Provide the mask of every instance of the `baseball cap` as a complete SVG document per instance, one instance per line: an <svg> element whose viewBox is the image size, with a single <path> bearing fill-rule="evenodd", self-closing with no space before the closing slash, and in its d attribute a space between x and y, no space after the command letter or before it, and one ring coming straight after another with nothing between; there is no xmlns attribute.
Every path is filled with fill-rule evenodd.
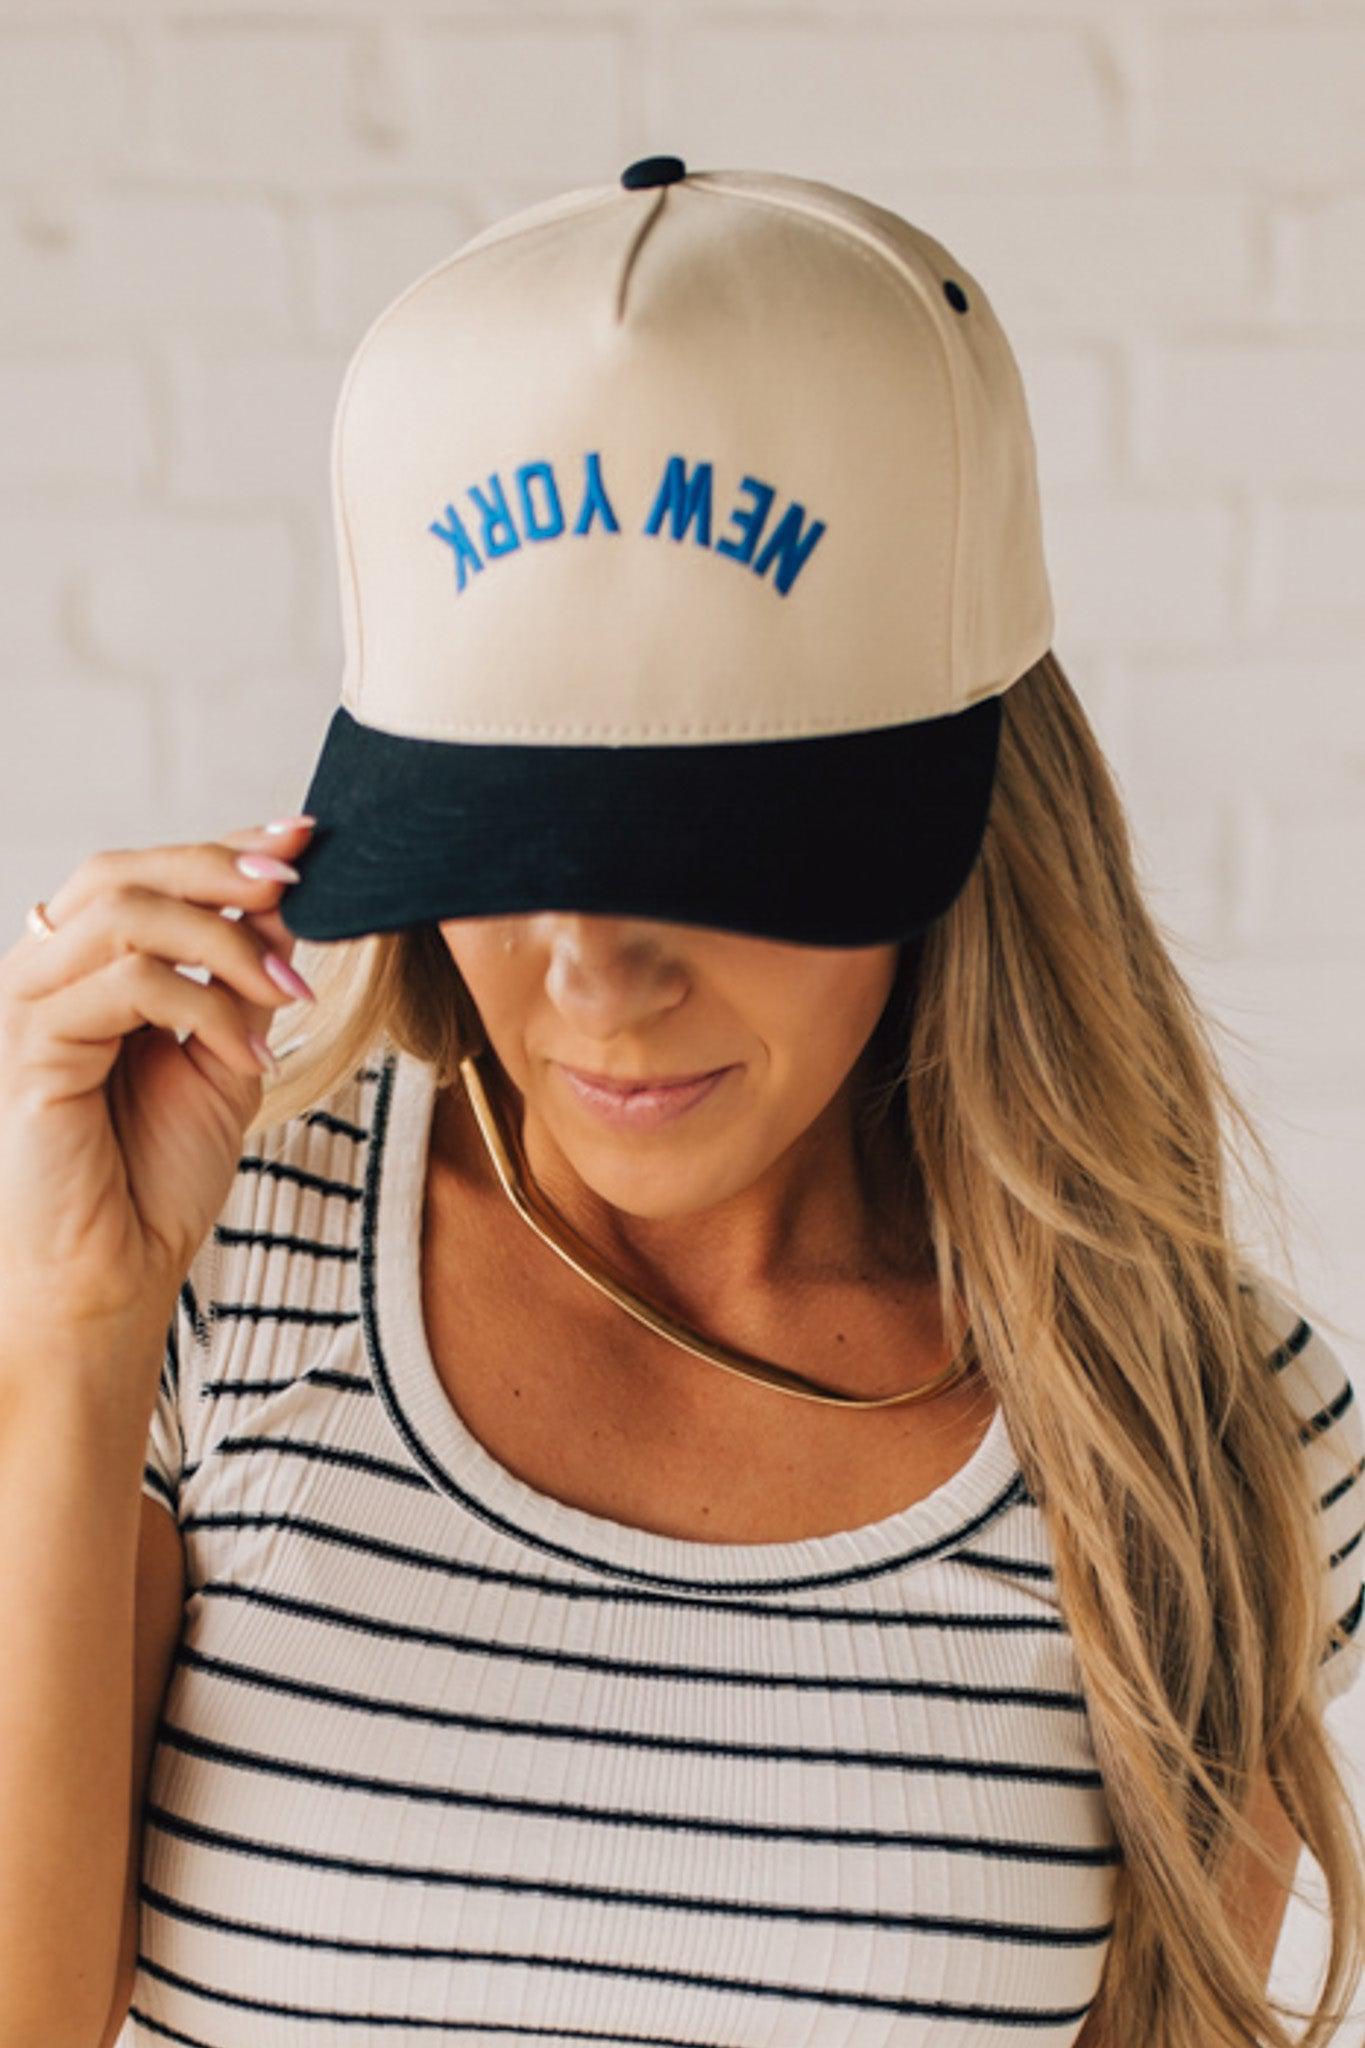
<svg viewBox="0 0 1365 2048"><path fill-rule="evenodd" d="M301 808L318 820L281 914L298 937L323 943L443 919L559 909L704 926L803 944L858 948L915 937L951 906L979 855L995 776L1003 695L1048 649L1053 628L1031 427L1018 365L980 284L941 242L888 208L832 184L772 171L689 171L677 156L633 161L616 180L563 193L498 220L413 280L372 322L347 365L333 419L331 481L345 648L343 682Z"/></svg>

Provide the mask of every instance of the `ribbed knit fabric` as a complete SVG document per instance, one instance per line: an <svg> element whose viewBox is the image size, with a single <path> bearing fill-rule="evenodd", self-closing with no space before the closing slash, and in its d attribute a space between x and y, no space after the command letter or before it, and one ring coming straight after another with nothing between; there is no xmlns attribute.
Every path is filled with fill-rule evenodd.
<svg viewBox="0 0 1365 2048"><path fill-rule="evenodd" d="M187 1548L189 1595L146 1793L138 1972L124 2041L215 2048L390 2048L548 2041L762 2048L1054 2048L1074 2042L1101 1978L1119 1863L1043 1522L1018 1468L1001 1410L965 1466L927 1498L877 1523L808 1540L744 1545L680 1540L577 1510L536 1491L496 1461L462 1423L436 1376L421 1316L420 1229L434 1070L388 1048L312 1111L258 1134L181 1293L148 1446L144 1489L175 1512ZM1300 1416L1318 1495L1331 1609L1354 1633L1323 1665L1323 1689L1339 1695L1360 1671L1364 1428L1351 1382L1326 1342L1283 1303L1276 1365Z"/></svg>

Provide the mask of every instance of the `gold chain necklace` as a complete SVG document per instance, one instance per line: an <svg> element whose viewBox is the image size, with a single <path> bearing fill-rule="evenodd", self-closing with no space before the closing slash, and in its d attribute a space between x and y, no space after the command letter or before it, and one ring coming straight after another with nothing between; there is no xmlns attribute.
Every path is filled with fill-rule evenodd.
<svg viewBox="0 0 1365 2048"><path fill-rule="evenodd" d="M502 1187L519 1215L567 1264L644 1325L695 1356L742 1377L766 1384L778 1392L842 1407L872 1409L924 1400L955 1386L972 1370L975 1360L963 1353L930 1381L899 1394L866 1399L821 1387L801 1374L706 1339L637 1294L621 1280L603 1270L592 1247L553 1206L533 1179L519 1132L512 1126L506 1134L501 1128L473 1054L467 1054L459 1062L460 1073L481 1134Z"/></svg>

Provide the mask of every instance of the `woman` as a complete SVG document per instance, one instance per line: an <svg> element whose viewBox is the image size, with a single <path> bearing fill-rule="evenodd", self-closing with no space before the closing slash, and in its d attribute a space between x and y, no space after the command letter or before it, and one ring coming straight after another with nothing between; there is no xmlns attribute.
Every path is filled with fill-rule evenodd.
<svg viewBox="0 0 1365 2048"><path fill-rule="evenodd" d="M1326 2044L1361 1976L1362 1842L1321 1716L1360 1669L1364 1431L1339 1356L1239 1241L1225 1192L1231 1121L1260 1148L1142 896L1117 791L1083 712L1040 628L1021 409L981 289L927 236L829 187L648 161L620 195L573 195L477 239L458 308L409 294L410 334L486 423L490 389L470 398L448 351L472 334L527 408L527 356L507 306L533 291L572 393L610 350L617 408L678 402L680 364L699 361L691 308L724 305L725 382L759 404L743 333L786 338L774 386L808 394L827 335L767 317L788 285L844 312L844 349L899 378L888 320L952 377L924 387L917 527L870 515L842 554L843 468L826 476L834 591L781 623L737 580L722 620L689 610L716 553L612 562L536 551L498 562L448 504L442 520L476 603L444 642L421 569L407 591L376 535L404 529L382 412L433 396L381 321L348 379L336 452L352 669L302 819L277 836L300 867L228 882L244 832L211 847L116 855L71 879L10 974L29 1017L72 924L156 940L142 896L241 906L239 926L193 912L210 988L146 981L152 1034L128 1105L193 1074L250 1108L226 1199L179 1225L180 1289L146 1445L142 1586L160 1586L165 1625L138 1668L141 1728L115 2027L130 2005L134 2038L253 2044L430 2037L706 2042L1160 2044L1291 2040L1265 1984L1299 1845L1321 1865L1333 1910L1329 1976L1305 2041ZM910 564L867 646L932 615L952 558L935 540L954 521L994 612L943 694L930 658L835 676L819 660L883 534ZM305 1027L263 1101L218 996L263 1029L274 1003L256 942L287 958L298 934L321 948ZM947 269L935 335L885 299L832 231L842 223ZM707 1085L625 1109L575 1085L571 1069ZM622 326L568 317L576 288L620 259ZM886 514L903 471L869 468L846 386L842 455ZM562 610L573 578L614 627L588 664ZM817 289L824 259L850 263L847 298ZM932 425L952 389L959 470ZM955 361L953 284L977 330ZM720 669L721 626L757 660ZM665 608L691 638L670 664ZM487 487L488 537L510 499Z"/></svg>

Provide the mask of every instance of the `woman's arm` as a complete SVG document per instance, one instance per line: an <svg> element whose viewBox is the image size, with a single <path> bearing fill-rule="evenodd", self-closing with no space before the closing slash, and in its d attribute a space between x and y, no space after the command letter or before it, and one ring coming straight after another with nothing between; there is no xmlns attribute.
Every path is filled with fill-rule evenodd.
<svg viewBox="0 0 1365 2048"><path fill-rule="evenodd" d="M1250 1951L1263 1981L1268 1983L1300 1854L1304 1846L1277 1793L1266 1768L1259 1773L1249 1818L1264 1842L1264 1861L1238 1846L1229 1871L1229 1897L1233 1916L1244 1926Z"/></svg>
<svg viewBox="0 0 1365 2048"><path fill-rule="evenodd" d="M1263 1768L1257 1778L1248 1819L1262 1840L1264 1855L1254 1855L1240 1844L1234 1849L1227 1871L1226 1894L1232 1919L1244 1929L1249 1950L1264 1981L1268 1983L1303 1843L1278 1796L1268 1770ZM1104 2030L1087 2019L1073 2048L1120 2048Z"/></svg>

